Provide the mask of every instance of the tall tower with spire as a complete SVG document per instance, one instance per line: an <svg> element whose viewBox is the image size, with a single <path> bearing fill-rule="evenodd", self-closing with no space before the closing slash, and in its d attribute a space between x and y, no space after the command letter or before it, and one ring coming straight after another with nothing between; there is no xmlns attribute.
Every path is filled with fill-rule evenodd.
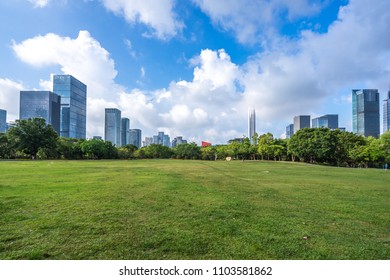
<svg viewBox="0 0 390 280"><path fill-rule="evenodd" d="M254 135L256 131L256 118L255 109L254 107L250 107L248 111L248 136L251 142L253 141L252 138Z"/></svg>
<svg viewBox="0 0 390 280"><path fill-rule="evenodd" d="M389 90L385 100L384 99L383 106L383 133L384 133L390 130L390 88L389 86Z"/></svg>

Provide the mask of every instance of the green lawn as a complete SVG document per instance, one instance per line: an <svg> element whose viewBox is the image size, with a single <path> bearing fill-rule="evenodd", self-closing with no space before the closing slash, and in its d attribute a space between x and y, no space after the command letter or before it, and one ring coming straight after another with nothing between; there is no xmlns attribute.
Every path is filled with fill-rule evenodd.
<svg viewBox="0 0 390 280"><path fill-rule="evenodd" d="M139 160L131 161L0 161L0 259L390 259L390 171L371 169L356 169L338 168L292 163L238 161L226 162L165 160Z"/></svg>

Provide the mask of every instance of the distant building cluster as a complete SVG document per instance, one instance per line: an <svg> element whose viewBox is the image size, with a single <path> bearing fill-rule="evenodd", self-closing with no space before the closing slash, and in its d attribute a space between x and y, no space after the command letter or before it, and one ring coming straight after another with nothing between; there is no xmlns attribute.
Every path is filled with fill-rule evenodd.
<svg viewBox="0 0 390 280"><path fill-rule="evenodd" d="M287 139L291 138L292 135L301 129L306 128L323 128L336 129L345 130L345 128L340 128L339 125L339 118L337 114L328 114L326 115L311 119L311 115L299 115L294 117L293 122L293 123L288 125L286 128L286 137Z"/></svg>
<svg viewBox="0 0 390 280"><path fill-rule="evenodd" d="M353 133L367 137L370 136L378 138L380 134L380 97L377 89L354 89L352 92L352 127ZM311 127L310 124L310 115L305 115L295 116L293 124L289 124L286 128L286 138L289 138L300 129L308 127L317 128L325 127L325 128L345 130L345 128L340 128L338 122L338 114L328 114L311 120ZM383 102L383 133L387 132L390 128L390 89L387 94L386 98Z"/></svg>
<svg viewBox="0 0 390 280"><path fill-rule="evenodd" d="M24 120L37 117L45 119L61 137L86 139L86 116L87 86L83 83L70 75L53 75L53 91L20 91L20 108L19 119ZM173 148L188 141L177 135L171 142L170 136L161 131L156 135L142 139L142 133L141 129L130 127L130 118L122 117L120 109L115 108L105 108L104 140L109 141L114 145L118 147L132 144L138 148L154 144L158 144ZM377 89L353 89L352 94L352 126L353 132L366 137L370 136L378 138L380 134L380 97ZM339 127L339 116L335 114L327 114L311 119L311 115L298 115L293 118L293 122L286 127L286 138L291 138L294 133L304 128L323 128L346 130ZM383 103L383 132L390 130L390 89ZM256 132L256 118L255 107L248 109L248 136L251 142ZM0 133L4 133L16 123L7 121L7 111L0 108ZM208 146L212 144L202 141L202 146ZM102 136L94 136L93 139L102 139Z"/></svg>
<svg viewBox="0 0 390 280"><path fill-rule="evenodd" d="M86 85L70 75L54 75L53 80L53 91L20 91L20 95L19 120L25 120L38 117L45 119L46 123L51 125L56 132L62 137L86 139L86 103L87 89ZM5 123L6 113L4 110L0 110L0 132L4 131L4 127L7 129L15 125L14 123Z"/></svg>
<svg viewBox="0 0 390 280"><path fill-rule="evenodd" d="M137 147L137 148L149 146L152 144L157 144L173 148L180 144L187 143L187 140L184 140L182 136L179 136L170 141L170 136L166 134L162 131L158 132L158 134L151 137L145 137L145 141L141 141L142 137L142 131L139 129L130 129L130 120L127 118L122 118L120 109L115 108L105 108L105 135L104 139L111 142L113 144L118 147L127 145L131 144Z"/></svg>
<svg viewBox="0 0 390 280"><path fill-rule="evenodd" d="M141 147L142 130L138 129L130 129L130 119L125 117L121 117L121 111L116 108L105 108L105 117L104 136L104 140L110 142L114 145L118 147L127 145L131 144L139 148Z"/></svg>

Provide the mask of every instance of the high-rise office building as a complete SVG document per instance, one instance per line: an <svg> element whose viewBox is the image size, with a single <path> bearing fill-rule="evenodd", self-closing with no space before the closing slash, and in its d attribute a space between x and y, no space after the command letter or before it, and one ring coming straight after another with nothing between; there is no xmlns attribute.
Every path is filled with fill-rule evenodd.
<svg viewBox="0 0 390 280"><path fill-rule="evenodd" d="M286 138L288 139L292 138L291 137L294 133L294 124L289 124L286 128Z"/></svg>
<svg viewBox="0 0 390 280"><path fill-rule="evenodd" d="M0 133L5 133L7 130L7 124L6 120L7 116L7 111L2 109L0 109Z"/></svg>
<svg viewBox="0 0 390 280"><path fill-rule="evenodd" d="M170 147L171 146L170 139L169 135L164 135L163 140L163 145L167 147Z"/></svg>
<svg viewBox="0 0 390 280"><path fill-rule="evenodd" d="M312 121L312 128L320 128L322 127L332 129L337 129L338 127L338 115L336 114L328 114L317 118L313 118Z"/></svg>
<svg viewBox="0 0 390 280"><path fill-rule="evenodd" d="M118 147L121 145L121 112L119 109L113 108L106 108L105 111L105 141L109 141L110 142L114 145Z"/></svg>
<svg viewBox="0 0 390 280"><path fill-rule="evenodd" d="M25 120L35 118L41 118L45 119L46 123L51 125L55 131L59 134L60 132L60 113L61 97L53 92L47 91L20 91L20 120Z"/></svg>
<svg viewBox="0 0 390 280"><path fill-rule="evenodd" d="M299 115L294 117L294 133L295 133L301 129L306 128L310 128L310 115Z"/></svg>
<svg viewBox="0 0 390 280"><path fill-rule="evenodd" d="M172 148L174 148L178 145L182 144L186 144L187 142L187 140L183 139L183 137L181 136L177 136L179 137L176 137L172 140L171 145Z"/></svg>
<svg viewBox="0 0 390 280"><path fill-rule="evenodd" d="M131 144L139 148L141 147L142 131L139 129L130 129L129 136L129 144Z"/></svg>
<svg viewBox="0 0 390 280"><path fill-rule="evenodd" d="M16 122L14 121L9 121L11 122L7 122L7 130L8 130L16 126Z"/></svg>
<svg viewBox="0 0 390 280"><path fill-rule="evenodd" d="M157 142L156 144L164 145L164 134L165 136L164 132L158 132L157 138Z"/></svg>
<svg viewBox="0 0 390 280"><path fill-rule="evenodd" d="M352 90L352 108L353 130L354 133L364 136L368 136L379 137L380 131L379 101L379 93L377 89L365 89L361 90Z"/></svg>
<svg viewBox="0 0 390 280"><path fill-rule="evenodd" d="M61 113L60 136L64 137L84 139L86 138L86 106L87 86L72 76L70 75L54 75L53 80L53 92L61 96Z"/></svg>
<svg viewBox="0 0 390 280"><path fill-rule="evenodd" d="M383 107L383 133L384 133L390 130L390 89L388 92L387 99L384 100Z"/></svg>
<svg viewBox="0 0 390 280"><path fill-rule="evenodd" d="M151 143L152 145L154 141L154 137L145 137L145 140L143 142L143 146L146 147L151 145Z"/></svg>
<svg viewBox="0 0 390 280"><path fill-rule="evenodd" d="M130 126L130 120L127 118L121 118L121 146L124 146L130 143L130 138L129 140L130 134L130 130L129 132Z"/></svg>
<svg viewBox="0 0 390 280"><path fill-rule="evenodd" d="M154 135L153 138L153 144L156 144L165 146L170 147L170 137L163 132L161 131L157 133L159 134L158 135Z"/></svg>
<svg viewBox="0 0 390 280"><path fill-rule="evenodd" d="M253 107L249 109L248 114L248 135L249 139L251 142L253 141L252 138L256 132L256 120L255 107L254 109Z"/></svg>

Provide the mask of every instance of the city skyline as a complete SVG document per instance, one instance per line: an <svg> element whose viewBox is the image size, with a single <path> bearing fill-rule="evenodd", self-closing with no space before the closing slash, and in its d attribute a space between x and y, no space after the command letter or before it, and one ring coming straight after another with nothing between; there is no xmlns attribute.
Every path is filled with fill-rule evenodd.
<svg viewBox="0 0 390 280"><path fill-rule="evenodd" d="M160 144L166 146L173 146L174 141L180 143L187 143L187 140L182 140L182 136L177 136L171 143L169 135L160 132L152 137L147 137L142 141L142 129L130 129L130 119L125 117L121 118L121 111L117 108L105 108L105 120L104 139L111 142L118 147L130 144L139 147L152 144ZM377 89L361 89L352 91L353 132L365 136L371 136L378 138L381 133L379 131L380 122L379 103L379 93ZM20 115L19 119L27 119L37 117L44 118L49 125L50 123L60 136L65 137L59 133L59 127L60 119L59 115L61 102L61 96L49 91L20 91ZM285 132L285 137L280 137L289 139L294 133L303 128L317 128L324 127L332 129L340 129L345 131L345 128L340 128L338 124L339 123L338 114L327 114L322 116L311 119L311 115L298 115L293 118L294 123L287 126ZM256 131L256 120L255 107L248 108L248 136L242 135L251 139ZM385 128L388 124L388 111L390 95L390 89L387 95L388 99L383 100L383 127ZM69 91L69 78L81 84L86 88L87 87L75 78L69 75L54 75L54 77L67 80L66 85L66 90ZM5 130L10 123L7 121L7 111L0 108L1 118L0 122L5 123ZM103 137L95 135L91 138L96 138L103 139ZM65 106L69 105L70 101L67 99ZM376 118L374 122L370 119Z"/></svg>
<svg viewBox="0 0 390 280"><path fill-rule="evenodd" d="M69 105L73 103L78 105L84 103L72 101L73 98L77 101L86 101L81 97L86 95L86 86L71 75L53 75L55 89L65 97L65 102L61 101L61 96L49 91L20 91L20 114L19 119L28 119L36 117L44 118L48 124L52 125L55 131L62 137L70 137L67 135L61 135L60 126L64 122L68 125L70 122ZM139 129L132 129L132 138L130 142L130 119L125 117L121 118L121 111L116 108L105 108L105 112L104 139L111 142L118 147L132 144L139 147L152 144L160 144L168 147L175 146L174 143L187 143L187 140L182 140L182 136L177 136L171 143L169 135L164 135L164 132L160 132L152 137L145 137L143 143L141 137L142 131ZM377 138L380 136L380 112L379 107L380 99L378 89L352 89L353 132L367 137L370 136ZM338 114L327 114L322 116L311 119L311 115L298 115L293 118L293 124L289 124L286 128L285 133L285 137L280 137L289 139L294 133L303 128L319 128L323 127L331 129L340 129L346 132L346 128L339 128L339 123ZM242 135L251 139L256 132L256 120L255 107L248 108L248 135ZM388 99L383 100L383 122L384 134L387 130L389 115L388 111L390 95L390 89L387 95ZM7 111L0 108L0 128L6 132L8 125L12 123L7 122ZM65 121L63 120L64 116L62 109L64 105L67 110L67 117L65 113ZM103 137L94 135L92 138L102 139ZM86 122L85 113L83 122Z"/></svg>
<svg viewBox="0 0 390 280"><path fill-rule="evenodd" d="M383 110L390 79L390 31L387 24L390 20L390 1L378 0L374 6L370 0L330 1L314 0L292 1L232 0L225 3L223 9L210 0L178 1L166 0L155 3L112 0L78 1L48 0L20 0L0 2L0 15L2 30L0 37L0 108L7 111L7 120L12 121L18 118L19 92L23 90L53 90L52 74L72 75L88 86L86 138L104 134L104 108L119 108L132 122L132 127L141 128L144 135L152 135L157 131L164 131L170 135L182 135L191 142L206 141L217 144L247 134L248 107L256 107L257 134L270 132L276 137L284 137L286 126L295 115L310 115L315 118L328 114L339 114L339 125L352 132L352 107L351 88L377 88L380 94L380 133L384 130Z"/></svg>

